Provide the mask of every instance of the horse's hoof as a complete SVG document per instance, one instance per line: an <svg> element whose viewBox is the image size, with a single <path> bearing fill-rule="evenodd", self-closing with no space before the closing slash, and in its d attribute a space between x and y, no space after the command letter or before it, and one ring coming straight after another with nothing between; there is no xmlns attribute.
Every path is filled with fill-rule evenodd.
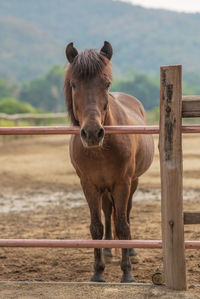
<svg viewBox="0 0 200 299"><path fill-rule="evenodd" d="M130 274L123 274L121 281L121 283L129 283L136 282L135 278L129 273Z"/></svg>
<svg viewBox="0 0 200 299"><path fill-rule="evenodd" d="M129 248L129 256L137 256L137 253L134 248Z"/></svg>
<svg viewBox="0 0 200 299"><path fill-rule="evenodd" d="M91 277L91 281L94 282L106 282L105 279L104 279L102 274L95 274Z"/></svg>
<svg viewBox="0 0 200 299"><path fill-rule="evenodd" d="M104 257L112 257L112 253L110 248L104 248L103 251Z"/></svg>

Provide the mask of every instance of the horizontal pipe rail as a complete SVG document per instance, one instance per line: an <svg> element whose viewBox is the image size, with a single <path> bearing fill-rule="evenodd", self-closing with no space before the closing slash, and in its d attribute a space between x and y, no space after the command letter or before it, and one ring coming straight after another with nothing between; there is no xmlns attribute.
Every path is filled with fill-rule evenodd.
<svg viewBox="0 0 200 299"><path fill-rule="evenodd" d="M36 247L47 248L162 248L162 240L64 240L32 239L0 239L0 247L22 247L31 248ZM185 241L185 249L200 249L200 241Z"/></svg>
<svg viewBox="0 0 200 299"><path fill-rule="evenodd" d="M59 134L80 134L80 127L76 126L35 126L33 127L1 127L0 130L0 135L28 135ZM138 134L158 134L159 132L159 127L157 126L105 126L105 132L108 134L133 134L131 133Z"/></svg>
<svg viewBox="0 0 200 299"><path fill-rule="evenodd" d="M73 134L77 135L80 134L80 127L76 126L34 126L30 127L0 127L0 135L50 135L65 134L63 135L69 134ZM159 126L105 126L104 128L106 133L109 134L159 134ZM182 128L182 133L200 133L200 125L183 125Z"/></svg>

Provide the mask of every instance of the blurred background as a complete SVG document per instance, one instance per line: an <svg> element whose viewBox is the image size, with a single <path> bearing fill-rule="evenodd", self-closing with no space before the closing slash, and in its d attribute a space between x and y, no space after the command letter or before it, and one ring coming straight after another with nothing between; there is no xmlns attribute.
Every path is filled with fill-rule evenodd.
<svg viewBox="0 0 200 299"><path fill-rule="evenodd" d="M63 90L64 76L67 66L65 55L66 44L74 42L75 47L80 51L86 48L101 48L106 39L112 44L114 51L112 62L113 68L113 82L111 90L129 93L141 100L147 111L148 123L155 124L159 122L160 65L183 64L183 94L200 94L200 1L171 0L135 0L127 2L107 0L0 0L0 126L17 126L69 124L67 117ZM69 136L63 135L47 136L0 136L0 233L3 238L46 239L90 239L89 228L89 211L76 173L71 164L69 154ZM89 281L93 267L92 250L67 250L57 249L47 251L42 249L4 249L0 254L1 266L0 277L1 281L33 280L40 281ZM151 167L141 178L138 192L134 196L134 205L131 213L132 235L135 239L161 239L160 210L160 167L158 147L158 138L156 134L154 160ZM200 154L199 150L200 134L184 134L183 138L184 168L184 210L200 211ZM162 272L162 254L160 250L150 251L140 250L138 256L139 262L134 265L135 276L138 282L151 282L152 273ZM198 285L200 274L200 251L187 251L188 282ZM108 282L119 282L121 274L118 255L108 267L104 276ZM185 239L200 240L199 226L185 226Z"/></svg>
<svg viewBox="0 0 200 299"><path fill-rule="evenodd" d="M65 48L67 43L73 41L78 50L82 50L86 48L101 48L104 40L108 40L114 48L113 65L113 82L111 90L125 92L133 95L140 99L148 112L149 123L158 122L159 114L159 71L160 65L177 64L183 64L183 94L200 94L200 61L199 57L200 49L200 4L196 1L156 1L139 0L133 1L93 0L45 0L41 1L35 0L0 0L0 113L12 114L25 113L39 114L65 112L65 104L63 92L64 75L67 64L65 57ZM13 120L3 116L0 125L13 125ZM27 119L22 119L16 124L27 125ZM46 124L51 124L52 120L46 120ZM41 124L37 117L37 124Z"/></svg>

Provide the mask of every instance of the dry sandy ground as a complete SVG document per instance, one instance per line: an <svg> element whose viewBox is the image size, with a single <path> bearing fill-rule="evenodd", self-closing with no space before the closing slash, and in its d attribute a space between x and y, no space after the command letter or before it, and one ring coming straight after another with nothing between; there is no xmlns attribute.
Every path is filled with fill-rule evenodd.
<svg viewBox="0 0 200 299"><path fill-rule="evenodd" d="M8 141L0 144L0 205L1 209L0 238L27 238L90 239L89 228L89 213L76 175L69 161L68 148L68 137L62 136L52 136L50 137L38 137L18 139L13 141ZM0 253L0 281L22 281L85 282L89 281L92 273L93 263L92 249L14 249L1 248ZM55 286L49 285L33 287L33 285L14 285L2 284L0 288L0 298L80 298L142 298L174 298L175 293L171 293L149 287L145 289L134 287L134 292L126 287L111 286L107 289L93 286L73 286L59 285ZM157 139L155 139L156 150L154 162L148 172L141 178L139 190L135 197L131 217L131 230L135 239L161 239L160 216L160 193L159 164L157 146ZM200 137L184 136L184 199L184 210L200 210L200 193L199 189L200 166L199 151ZM151 282L152 275L157 271L162 271L162 251L154 250L138 250L138 257L133 262L133 273L137 281L147 283ZM200 273L199 250L189 250L186 252L188 285L190 286L190 296L188 292L179 295L197 298L198 288L192 288L192 284L199 284ZM119 263L121 258L113 252L114 257L106 262L105 278L107 282L119 282L121 275ZM185 239L198 240L200 236L199 225L185 226ZM12 297L13 289L16 293Z"/></svg>
<svg viewBox="0 0 200 299"><path fill-rule="evenodd" d="M55 283L47 283L43 284L39 283L4 283L0 285L0 298L5 299L5 298L14 299L56 299L100 299L104 298L109 299L147 299L152 298L161 299L159 298L166 299L180 298L195 299L200 298L200 295L196 291L192 290L185 292L166 291L164 287L150 285L122 284L107 285L103 284L87 284L75 283L71 284Z"/></svg>
<svg viewBox="0 0 200 299"><path fill-rule="evenodd" d="M70 162L68 150L69 136L60 136L33 137L21 138L9 141L9 136L4 136L5 139L3 143L0 135L0 161L1 165L0 174L0 178L3 180L1 185L15 191L28 189L34 187L45 189L49 188L53 191L55 185L55 190L59 190L58 186L63 190L75 189L80 188L79 181ZM184 188L191 189L200 189L199 179L200 175L200 153L199 149L200 145L200 136L196 134L184 134L183 139L184 169ZM156 135L155 140L155 153L154 160L150 169L140 178L140 187L147 188L160 188L160 169L158 147L158 139Z"/></svg>

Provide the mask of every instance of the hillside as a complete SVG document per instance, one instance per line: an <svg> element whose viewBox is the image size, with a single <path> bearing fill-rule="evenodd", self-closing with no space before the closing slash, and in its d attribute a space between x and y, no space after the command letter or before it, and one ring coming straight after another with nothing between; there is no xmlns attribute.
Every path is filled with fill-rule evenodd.
<svg viewBox="0 0 200 299"><path fill-rule="evenodd" d="M158 10L147 9L129 4L108 0L75 0L71 1L61 0L28 0L14 0L10 1L0 0L0 7L0 76L10 76L20 81L29 80L43 73L54 64L58 63L64 66L65 62L64 50L67 43L73 40L78 49L89 47L100 48L104 40L108 40L112 43L114 50L113 62L116 72L125 72L129 68L151 73L158 73L160 65L171 64L183 64L185 72L200 72L200 37L199 33L200 23L200 14L189 14Z"/></svg>
<svg viewBox="0 0 200 299"><path fill-rule="evenodd" d="M1 46L0 53L0 77L7 77L12 79L16 79L20 81L26 80L37 76L44 72L44 70L49 68L57 57L61 56L61 47L56 48L54 45L55 43L55 38L51 36L49 32L45 32L34 25L23 20L12 17L0 17L0 42Z"/></svg>

